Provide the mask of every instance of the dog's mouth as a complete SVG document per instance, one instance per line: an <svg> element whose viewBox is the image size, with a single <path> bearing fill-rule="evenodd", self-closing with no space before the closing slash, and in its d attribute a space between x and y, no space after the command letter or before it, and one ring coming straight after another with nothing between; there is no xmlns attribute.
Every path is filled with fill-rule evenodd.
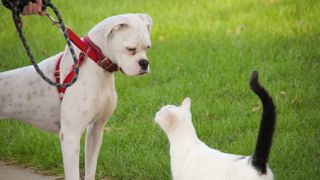
<svg viewBox="0 0 320 180"><path fill-rule="evenodd" d="M143 75L148 73L148 70L140 70L139 75Z"/></svg>
<svg viewBox="0 0 320 180"><path fill-rule="evenodd" d="M141 69L137 75L140 76L148 73L150 71ZM119 68L121 72L125 75L127 75L121 67Z"/></svg>
<svg viewBox="0 0 320 180"><path fill-rule="evenodd" d="M126 74L121 67L120 66L120 71L124 74Z"/></svg>

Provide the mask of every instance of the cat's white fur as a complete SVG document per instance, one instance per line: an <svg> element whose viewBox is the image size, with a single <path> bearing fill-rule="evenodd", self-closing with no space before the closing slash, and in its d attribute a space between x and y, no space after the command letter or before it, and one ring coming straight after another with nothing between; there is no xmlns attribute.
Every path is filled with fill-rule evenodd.
<svg viewBox="0 0 320 180"><path fill-rule="evenodd" d="M269 167L266 174L260 174L251 164L250 156L244 156L224 153L218 150L213 149L209 147L199 139L192 123L192 116L190 111L191 103L191 98L185 98L180 106L168 105L161 108L159 112L156 113L155 120L157 122L167 135L170 143L171 168L173 177L174 180L273 180L273 175Z"/></svg>

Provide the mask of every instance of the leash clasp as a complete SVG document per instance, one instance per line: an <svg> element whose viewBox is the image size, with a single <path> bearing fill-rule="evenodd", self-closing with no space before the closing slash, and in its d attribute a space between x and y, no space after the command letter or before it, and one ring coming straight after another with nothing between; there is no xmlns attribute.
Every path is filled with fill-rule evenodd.
<svg viewBox="0 0 320 180"><path fill-rule="evenodd" d="M51 16L49 12L48 14L48 12L44 10L43 13L44 11L44 13L49 19L52 23L54 25L58 26L60 28L61 23L52 16Z"/></svg>

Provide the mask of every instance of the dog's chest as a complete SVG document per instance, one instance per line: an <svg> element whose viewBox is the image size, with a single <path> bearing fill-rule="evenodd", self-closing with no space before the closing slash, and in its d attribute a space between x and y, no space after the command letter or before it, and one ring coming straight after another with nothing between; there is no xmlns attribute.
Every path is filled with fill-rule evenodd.
<svg viewBox="0 0 320 180"><path fill-rule="evenodd" d="M94 99L94 106L92 106L96 108L95 117L92 119L95 120L108 119L113 113L116 107L117 100L117 96L115 88L115 80L113 75L109 76L103 75L98 86L96 86L96 91Z"/></svg>
<svg viewBox="0 0 320 180"><path fill-rule="evenodd" d="M97 96L94 106L95 107L97 107L94 120L99 120L104 118L106 119L110 117L113 113L116 107L117 99L117 95L115 90L105 89L104 92Z"/></svg>
<svg viewBox="0 0 320 180"><path fill-rule="evenodd" d="M79 107L82 111L86 112L87 118L93 121L98 121L109 118L112 114L116 108L117 96L115 88L115 80L114 75L97 66L97 65L89 61L85 61L82 67L77 84L69 89L69 95L73 97L74 99L78 99L77 104L73 104Z"/></svg>

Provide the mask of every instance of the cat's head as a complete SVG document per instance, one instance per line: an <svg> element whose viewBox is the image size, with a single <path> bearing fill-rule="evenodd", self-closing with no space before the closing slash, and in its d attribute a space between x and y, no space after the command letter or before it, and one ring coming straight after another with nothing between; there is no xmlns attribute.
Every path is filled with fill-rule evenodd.
<svg viewBox="0 0 320 180"><path fill-rule="evenodd" d="M161 128L167 133L169 133L173 131L178 127L180 126L184 126L184 124L189 124L190 121L191 123L191 113L190 109L191 105L191 99L187 96L182 102L180 106L170 105L163 106L156 114L155 117L155 122L158 123Z"/></svg>

